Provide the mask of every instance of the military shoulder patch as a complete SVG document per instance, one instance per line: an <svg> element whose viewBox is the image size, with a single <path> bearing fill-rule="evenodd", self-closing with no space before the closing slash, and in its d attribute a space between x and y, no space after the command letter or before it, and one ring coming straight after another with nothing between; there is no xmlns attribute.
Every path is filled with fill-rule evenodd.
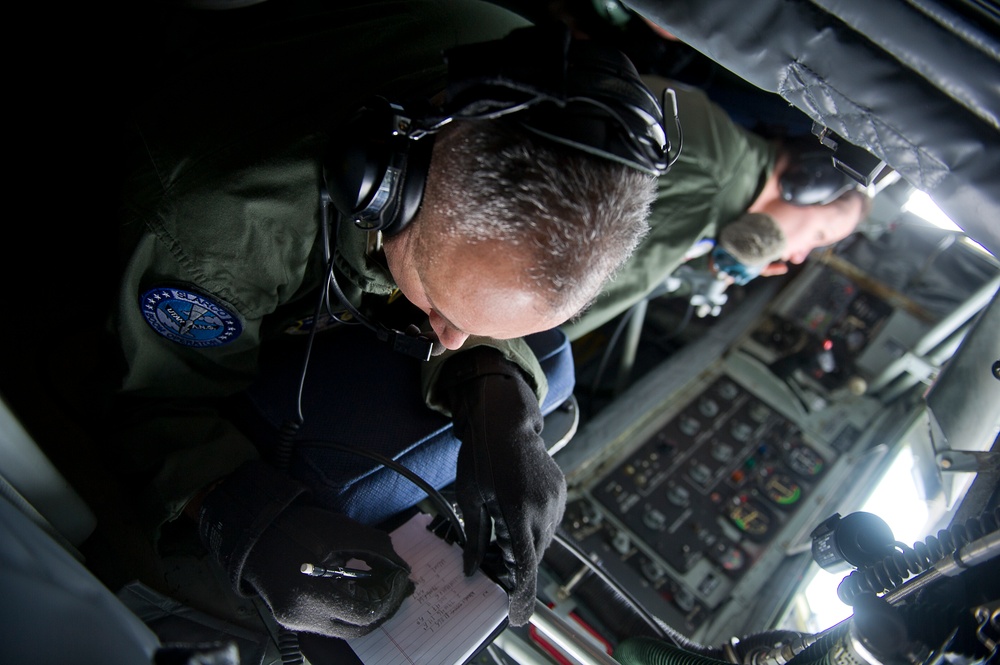
<svg viewBox="0 0 1000 665"><path fill-rule="evenodd" d="M160 335L172 341L189 347L202 348L220 346L236 340L243 331L242 323L228 308L195 292L175 287L159 286L147 290L141 294L139 303L146 322Z"/></svg>

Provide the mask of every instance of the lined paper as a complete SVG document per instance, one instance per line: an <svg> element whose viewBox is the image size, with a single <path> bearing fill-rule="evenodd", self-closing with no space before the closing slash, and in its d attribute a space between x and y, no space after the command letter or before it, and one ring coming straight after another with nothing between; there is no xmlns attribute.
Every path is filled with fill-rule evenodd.
<svg viewBox="0 0 1000 665"><path fill-rule="evenodd" d="M478 648L507 618L508 598L504 590L480 571L469 577L464 576L461 547L449 543L426 529L432 519L430 515L420 513L390 534L394 548L411 566L415 590L390 620L366 636L347 641L365 665L431 664L438 665L462 665Z"/></svg>

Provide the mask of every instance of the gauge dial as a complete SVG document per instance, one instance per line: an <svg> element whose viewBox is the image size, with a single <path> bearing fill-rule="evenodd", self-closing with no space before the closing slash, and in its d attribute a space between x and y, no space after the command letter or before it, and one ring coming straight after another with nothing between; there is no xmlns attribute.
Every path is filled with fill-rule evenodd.
<svg viewBox="0 0 1000 665"><path fill-rule="evenodd" d="M727 515L739 530L754 538L761 538L769 532L771 525L771 518L765 509L748 500L740 500L729 507Z"/></svg>
<svg viewBox="0 0 1000 665"><path fill-rule="evenodd" d="M732 437L738 441L743 442L748 441L753 433L754 429L750 424L741 421L737 421L732 423L730 431Z"/></svg>
<svg viewBox="0 0 1000 665"><path fill-rule="evenodd" d="M798 484L790 475L783 473L769 473L761 478L761 491L772 501L780 506L789 506L798 502L802 496L802 492L801 488Z"/></svg>
<svg viewBox="0 0 1000 665"><path fill-rule="evenodd" d="M703 415L710 418L715 416L719 413L720 408L717 402L709 397L706 396L701 399L698 404L698 410Z"/></svg>
<svg viewBox="0 0 1000 665"><path fill-rule="evenodd" d="M718 393L724 400L731 401L739 395L739 389L733 382L725 381L720 383L718 389Z"/></svg>
<svg viewBox="0 0 1000 665"><path fill-rule="evenodd" d="M711 444L711 454L714 459L723 463L728 462L734 457L734 451L733 447L724 441L718 439L714 439Z"/></svg>
<svg viewBox="0 0 1000 665"><path fill-rule="evenodd" d="M802 445L793 448L789 451L786 458L789 467L797 473L807 478L810 478L819 474L824 469L824 461L822 457L808 446Z"/></svg>
<svg viewBox="0 0 1000 665"><path fill-rule="evenodd" d="M688 436L694 437L702 427L700 421L690 416L685 415L681 419L678 426L681 432Z"/></svg>
<svg viewBox="0 0 1000 665"><path fill-rule="evenodd" d="M749 406L748 413L751 419L758 424L764 423L771 414L771 410L765 405L756 401Z"/></svg>
<svg viewBox="0 0 1000 665"><path fill-rule="evenodd" d="M741 549L734 545L720 542L715 547L713 553L715 561L727 572L733 573L742 569L746 562L746 557Z"/></svg>

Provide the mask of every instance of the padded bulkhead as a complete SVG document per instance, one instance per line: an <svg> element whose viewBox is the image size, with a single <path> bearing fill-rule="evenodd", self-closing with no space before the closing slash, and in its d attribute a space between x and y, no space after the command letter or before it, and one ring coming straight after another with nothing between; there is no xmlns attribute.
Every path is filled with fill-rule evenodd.
<svg viewBox="0 0 1000 665"><path fill-rule="evenodd" d="M750 83L777 94L817 122L887 163L912 185L928 193L941 208L972 237L996 255L1000 255L1000 59L1000 12L994 3L965 0L946 2L931 0L756 0L625 0L627 6Z"/></svg>

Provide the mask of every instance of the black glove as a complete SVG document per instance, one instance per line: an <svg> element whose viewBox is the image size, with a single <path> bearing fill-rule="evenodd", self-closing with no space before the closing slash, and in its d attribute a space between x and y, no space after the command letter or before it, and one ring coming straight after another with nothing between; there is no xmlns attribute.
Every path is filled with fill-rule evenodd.
<svg viewBox="0 0 1000 665"><path fill-rule="evenodd" d="M409 577L410 567L393 550L389 534L334 513L303 503L304 487L284 474L259 462L248 462L208 493L201 506L198 523L201 540L227 572L236 591L244 595L259 594L271 609L277 622L289 630L316 633L330 637L353 638L369 633L393 615L415 587ZM329 568L343 566L351 559L363 560L371 570L371 577L355 579L308 576L300 571L303 563Z"/></svg>
<svg viewBox="0 0 1000 665"><path fill-rule="evenodd" d="M439 384L453 414L455 432L461 441L456 476L456 490L468 541L463 551L465 572L468 576L482 564L493 530L502 553L505 572L501 579L510 594L509 621L514 626L526 625L534 610L538 566L563 516L566 498L566 485L563 473L549 454L541 435L543 422L537 399L519 368L491 347L476 347L453 356L443 367Z"/></svg>

